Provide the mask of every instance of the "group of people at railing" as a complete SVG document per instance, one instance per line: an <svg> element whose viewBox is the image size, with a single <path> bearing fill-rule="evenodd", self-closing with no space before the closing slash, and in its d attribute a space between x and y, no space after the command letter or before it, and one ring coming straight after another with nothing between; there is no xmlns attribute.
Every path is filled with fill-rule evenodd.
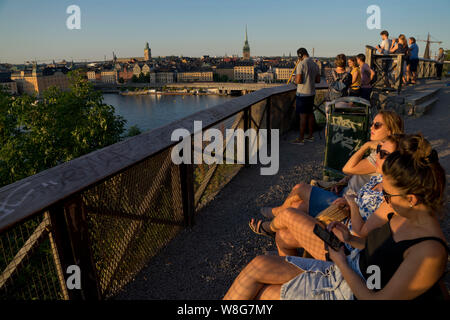
<svg viewBox="0 0 450 320"><path fill-rule="evenodd" d="M298 183L280 206L272 208L261 208L262 219L251 219L250 226L255 233L274 239L279 254L257 256L243 269L225 295L224 299L409 299L442 297L440 282L446 269L448 247L438 219L443 212L446 177L436 152L422 134L405 134L403 119L393 111L381 111L376 115L370 128L370 140L351 156L342 170L347 176L328 191L305 183ZM337 249L328 246L314 231L317 224L335 235L344 245ZM326 225L317 219L329 205L337 208L345 215ZM373 266L379 270L378 285L368 286L373 273ZM314 258L299 257L299 248L302 248Z"/></svg>
<svg viewBox="0 0 450 320"><path fill-rule="evenodd" d="M397 38L389 39L389 31L383 30L380 34L382 41L376 48L378 53L383 55L390 54L404 54L403 69L403 83L408 84L416 84L419 61L419 48L414 37L410 37L408 40L404 34L400 34ZM437 58L436 69L437 79L441 80L445 56L444 49L439 47L439 53ZM384 67L387 71L389 67L388 61L386 61Z"/></svg>

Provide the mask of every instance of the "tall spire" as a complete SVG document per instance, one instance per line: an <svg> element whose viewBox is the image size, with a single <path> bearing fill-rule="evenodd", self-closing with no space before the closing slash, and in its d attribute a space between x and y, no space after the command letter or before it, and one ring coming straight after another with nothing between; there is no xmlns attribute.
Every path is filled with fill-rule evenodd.
<svg viewBox="0 0 450 320"><path fill-rule="evenodd" d="M243 58L247 60L250 59L250 47L248 41L247 26L246 24L245 35L245 43L243 49Z"/></svg>
<svg viewBox="0 0 450 320"><path fill-rule="evenodd" d="M248 43L248 39L247 30L247 23L246 25L246 31L245 35L246 35L245 39L245 43Z"/></svg>

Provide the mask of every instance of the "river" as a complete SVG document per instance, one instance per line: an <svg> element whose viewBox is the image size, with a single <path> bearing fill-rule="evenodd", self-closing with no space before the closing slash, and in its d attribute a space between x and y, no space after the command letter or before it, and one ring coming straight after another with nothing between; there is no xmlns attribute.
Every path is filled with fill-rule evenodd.
<svg viewBox="0 0 450 320"><path fill-rule="evenodd" d="M208 95L195 96L187 95L148 95L122 96L118 94L104 94L104 103L111 105L115 107L116 114L123 116L127 120L126 129L134 125L138 126L142 132L168 124L174 121L185 117L199 111L207 109L231 99L232 97L228 96Z"/></svg>

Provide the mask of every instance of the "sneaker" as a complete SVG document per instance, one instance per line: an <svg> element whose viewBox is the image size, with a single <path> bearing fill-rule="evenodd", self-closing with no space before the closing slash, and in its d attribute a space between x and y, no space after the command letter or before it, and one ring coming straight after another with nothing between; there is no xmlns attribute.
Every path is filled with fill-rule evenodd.
<svg viewBox="0 0 450 320"><path fill-rule="evenodd" d="M291 144L302 145L304 145L304 140L302 140L299 138L296 139L292 141L291 140Z"/></svg>
<svg viewBox="0 0 450 320"><path fill-rule="evenodd" d="M314 142L314 137L309 137L304 139L307 141L310 142Z"/></svg>

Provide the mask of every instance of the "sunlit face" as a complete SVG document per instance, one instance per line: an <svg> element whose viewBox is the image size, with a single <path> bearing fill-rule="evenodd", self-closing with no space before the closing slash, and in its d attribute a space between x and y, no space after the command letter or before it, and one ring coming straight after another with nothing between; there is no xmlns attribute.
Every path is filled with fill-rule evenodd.
<svg viewBox="0 0 450 320"><path fill-rule="evenodd" d="M395 144L388 140L380 143L380 147L376 150L378 151L376 157L376 172L380 174L382 174L382 167L387 156L392 153L396 151L396 144Z"/></svg>
<svg viewBox="0 0 450 320"><path fill-rule="evenodd" d="M374 119L372 125L370 129L370 140L373 141L383 140L387 138L390 134L391 136L391 131L387 128L386 124L384 121L383 116L379 114Z"/></svg>
<svg viewBox="0 0 450 320"><path fill-rule="evenodd" d="M348 63L349 67L353 68L354 66L355 68L355 65L352 60L348 60Z"/></svg>
<svg viewBox="0 0 450 320"><path fill-rule="evenodd" d="M383 185L384 201L398 214L402 216L407 216L407 214L411 208L411 204L410 200L411 196L406 194L400 189L396 188L393 184L393 182L389 176L383 176Z"/></svg>

